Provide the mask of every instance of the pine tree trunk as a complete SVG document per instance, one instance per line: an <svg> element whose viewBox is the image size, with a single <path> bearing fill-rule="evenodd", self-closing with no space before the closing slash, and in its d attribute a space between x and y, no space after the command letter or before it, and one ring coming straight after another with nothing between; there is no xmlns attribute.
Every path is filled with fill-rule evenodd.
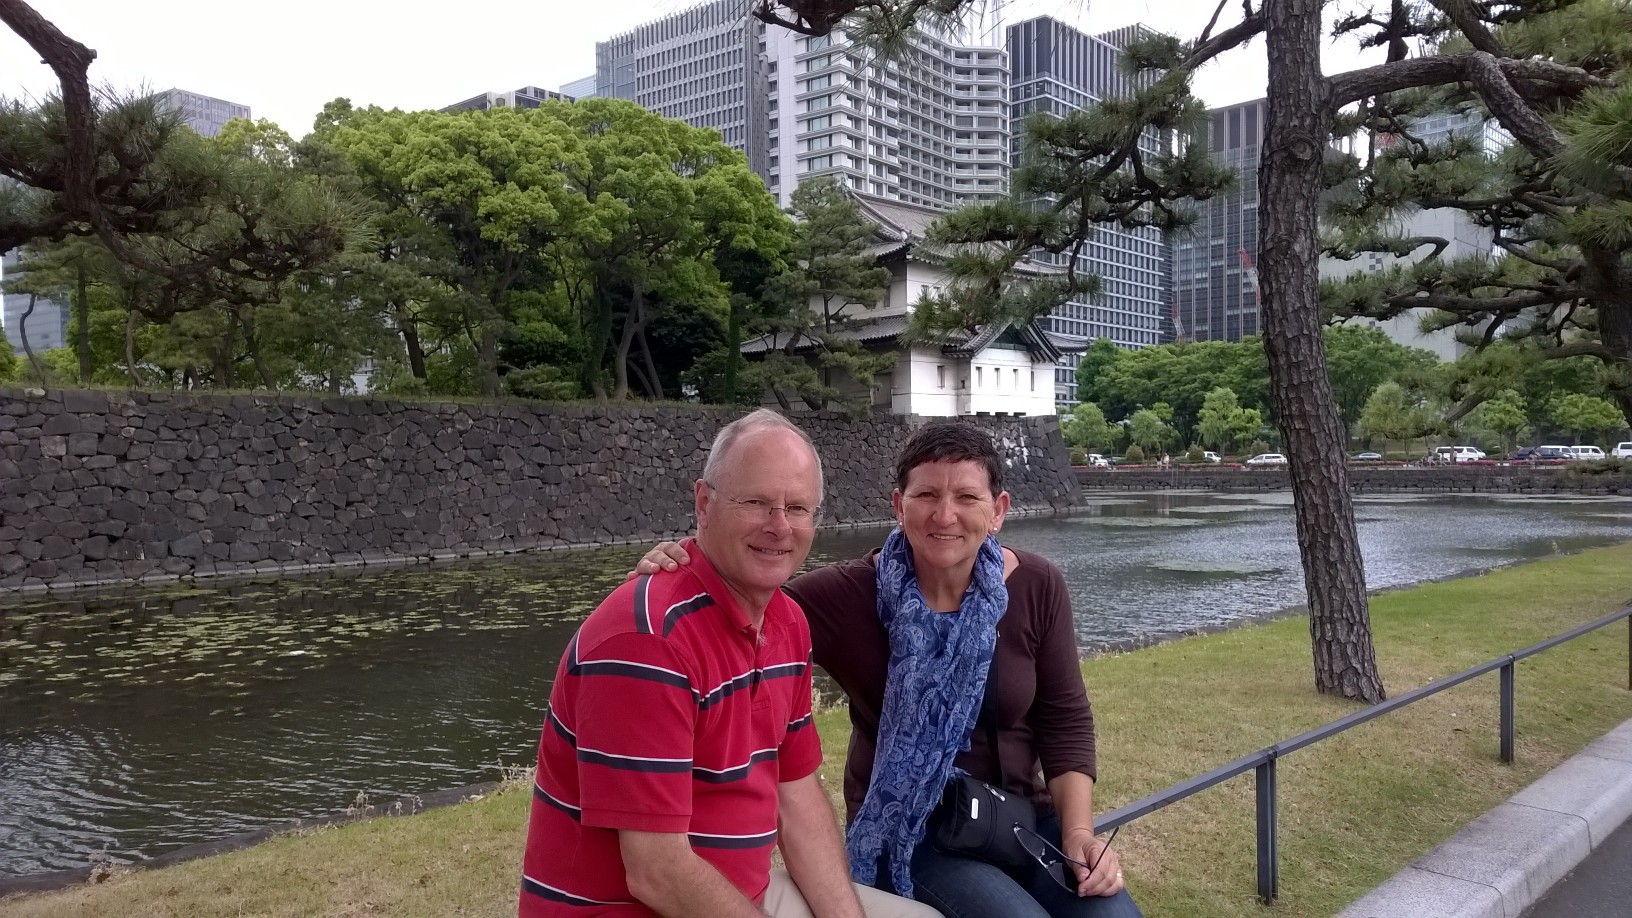
<svg viewBox="0 0 1632 918"><path fill-rule="evenodd" d="M1321 167L1331 122L1328 86L1320 70L1321 0L1264 0L1269 71L1265 142L1260 177L1260 278L1263 294L1261 321L1271 377L1271 392L1290 465L1298 539L1305 576L1317 691L1375 703L1386 697L1374 656L1363 568L1343 447L1343 432L1327 372L1318 296L1318 214Z"/></svg>
<svg viewBox="0 0 1632 918"><path fill-rule="evenodd" d="M403 339L413 377L420 380L428 380L428 375L423 346L418 334L416 321L407 316L407 309L401 303L393 303L392 307L398 328Z"/></svg>
<svg viewBox="0 0 1632 918"><path fill-rule="evenodd" d="M45 374L32 348L27 335L28 320L34 311L37 303L37 294L30 292L28 306L22 314L18 322L19 339L27 359L35 375L39 385L43 388L47 383Z"/></svg>
<svg viewBox="0 0 1632 918"><path fill-rule="evenodd" d="M82 262L78 265L77 280L77 296L76 311L78 324L76 342L80 385L85 386L90 384L92 373L89 329L90 317L90 309L88 299L88 283L86 270Z"/></svg>
<svg viewBox="0 0 1632 918"><path fill-rule="evenodd" d="M741 313L742 305L733 297L728 316L726 335L726 365L724 373L724 404L736 405L738 371L741 360Z"/></svg>
<svg viewBox="0 0 1632 918"><path fill-rule="evenodd" d="M137 322L137 311L127 304L127 320L125 325L124 342L124 353L132 388L140 388L140 378L136 367L135 352L135 334Z"/></svg>
<svg viewBox="0 0 1632 918"><path fill-rule="evenodd" d="M499 335L495 320L489 319L481 322L477 354L480 395L491 398L498 397L500 393L500 380L498 372L498 353Z"/></svg>

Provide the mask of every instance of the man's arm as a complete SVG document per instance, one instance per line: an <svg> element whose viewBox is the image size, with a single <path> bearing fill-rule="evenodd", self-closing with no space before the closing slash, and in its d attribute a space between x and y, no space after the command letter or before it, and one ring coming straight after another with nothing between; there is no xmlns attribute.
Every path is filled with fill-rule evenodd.
<svg viewBox="0 0 1632 918"><path fill-rule="evenodd" d="M779 840L786 868L816 918L863 918L863 912L850 878L847 861L835 814L826 793L814 773L805 777L779 784Z"/></svg>
<svg viewBox="0 0 1632 918"><path fill-rule="evenodd" d="M695 854L685 834L626 831L619 831L619 842L628 888L633 896L665 918L763 918L764 913L711 865Z"/></svg>
<svg viewBox="0 0 1632 918"><path fill-rule="evenodd" d="M1095 867L1091 876L1080 866L1073 868L1079 877L1078 894L1082 896L1111 896L1122 890L1124 885L1117 852L1094 835L1092 797L1093 779L1084 773L1072 771L1063 773L1048 781L1047 785L1060 819L1062 831L1062 850L1067 856Z"/></svg>

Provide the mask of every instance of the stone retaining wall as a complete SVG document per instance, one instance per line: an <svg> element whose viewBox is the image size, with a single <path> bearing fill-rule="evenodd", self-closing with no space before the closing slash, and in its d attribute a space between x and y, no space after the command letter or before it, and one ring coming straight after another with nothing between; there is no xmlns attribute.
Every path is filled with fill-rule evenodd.
<svg viewBox="0 0 1632 918"><path fill-rule="evenodd" d="M691 489L714 433L739 412L702 408L417 403L295 396L204 395L92 390L0 390L0 592L227 573L438 559L622 541L646 541L691 530ZM816 442L826 469L825 525L841 526L888 520L893 456L922 419L887 415L856 421L831 412L797 417ZM971 419L995 436L1009 463L1008 489L1022 510L1053 512L1078 500L1055 417Z"/></svg>
<svg viewBox="0 0 1632 918"><path fill-rule="evenodd" d="M1350 466L1349 474L1353 492L1390 491L1522 493L1533 492L1632 493L1632 479L1612 475L1584 476L1565 466L1495 466L1453 465L1438 467L1380 467ZM1233 469L1202 466L1164 470L1075 468L1076 477L1084 489L1127 490L1200 489L1228 491L1256 491L1290 489L1289 475L1285 469Z"/></svg>

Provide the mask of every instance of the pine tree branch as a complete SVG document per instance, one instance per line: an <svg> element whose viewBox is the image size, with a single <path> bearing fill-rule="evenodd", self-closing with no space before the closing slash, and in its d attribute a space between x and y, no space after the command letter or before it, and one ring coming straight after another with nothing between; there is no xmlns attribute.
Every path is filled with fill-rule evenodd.
<svg viewBox="0 0 1632 918"><path fill-rule="evenodd" d="M1445 14L1475 49L1496 57L1507 57L1506 52L1494 35L1486 26L1474 4L1469 0L1430 0L1431 4Z"/></svg>
<svg viewBox="0 0 1632 918"><path fill-rule="evenodd" d="M100 209L95 190L95 112L88 80L88 69L97 56L95 51L70 38L21 0L0 0L0 20L34 49L58 77L61 87L65 125L65 169L62 193L65 206L76 218L91 219Z"/></svg>
<svg viewBox="0 0 1632 918"><path fill-rule="evenodd" d="M1613 88L1619 84L1575 67L1537 59L1523 60L1496 58L1484 52L1472 51L1415 58L1362 68L1330 77L1332 104L1338 108L1374 96L1406 90L1462 81L1477 82L1468 67L1474 58L1482 57L1506 78L1548 83L1573 92L1581 92L1594 88Z"/></svg>
<svg viewBox="0 0 1632 918"><path fill-rule="evenodd" d="M1216 36L1200 40L1187 56L1180 62L1179 69L1193 71L1220 54L1246 43L1265 30L1265 21L1261 9L1257 11L1252 10L1249 2L1244 4L1245 14L1242 22Z"/></svg>
<svg viewBox="0 0 1632 918"><path fill-rule="evenodd" d="M1494 240L1495 244L1515 257L1535 265L1564 274L1579 267L1579 263L1544 258L1531 251L1523 244L1497 236Z"/></svg>

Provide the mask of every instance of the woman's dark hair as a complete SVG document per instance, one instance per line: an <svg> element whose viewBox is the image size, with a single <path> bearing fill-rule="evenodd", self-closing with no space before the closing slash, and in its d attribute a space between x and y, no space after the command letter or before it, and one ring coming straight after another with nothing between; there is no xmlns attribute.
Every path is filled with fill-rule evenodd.
<svg viewBox="0 0 1632 918"><path fill-rule="evenodd" d="M953 422L936 422L925 426L912 435L903 448L896 464L897 487L905 490L909 473L915 468L925 463L975 461L985 466L994 498L1003 491L1003 464L990 436L985 432L968 424Z"/></svg>

